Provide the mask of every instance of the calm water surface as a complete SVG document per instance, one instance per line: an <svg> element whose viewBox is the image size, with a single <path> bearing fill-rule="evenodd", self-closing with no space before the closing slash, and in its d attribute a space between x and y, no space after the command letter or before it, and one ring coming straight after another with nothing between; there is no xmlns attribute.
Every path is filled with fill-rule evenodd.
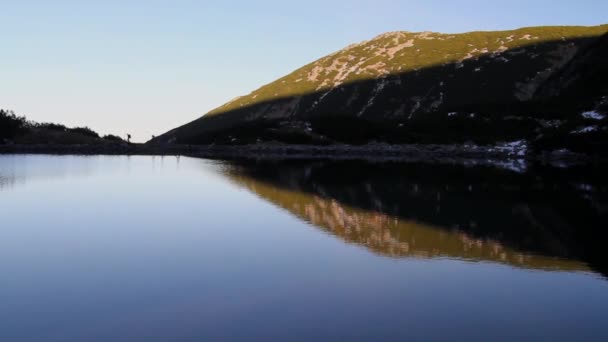
<svg viewBox="0 0 608 342"><path fill-rule="evenodd" d="M478 167L320 162L229 163L181 157L68 157L11 155L0 157L0 341L93 341L328 340L563 340L608 341L607 227L608 188L603 171L531 168L527 173Z"/></svg>

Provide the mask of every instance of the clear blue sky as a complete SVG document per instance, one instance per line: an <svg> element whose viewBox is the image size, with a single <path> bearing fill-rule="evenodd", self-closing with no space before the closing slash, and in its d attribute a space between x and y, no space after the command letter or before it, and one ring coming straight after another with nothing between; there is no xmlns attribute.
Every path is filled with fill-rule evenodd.
<svg viewBox="0 0 608 342"><path fill-rule="evenodd" d="M383 0L313 1L136 1L61 1L0 0L0 108L9 108L34 120L60 122L69 125L87 125L103 133L133 134L135 140L142 141L195 118L237 96L242 95L303 65L352 43L367 39L384 32L398 30L455 32L504 29L540 25L591 25L608 23L608 0L559 1L555 0L461 1L416 0L410 1Z"/></svg>

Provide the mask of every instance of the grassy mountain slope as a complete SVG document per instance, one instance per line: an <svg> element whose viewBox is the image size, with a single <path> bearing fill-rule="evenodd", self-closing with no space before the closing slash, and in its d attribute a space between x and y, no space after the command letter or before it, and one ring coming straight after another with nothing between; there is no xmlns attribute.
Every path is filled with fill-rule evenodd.
<svg viewBox="0 0 608 342"><path fill-rule="evenodd" d="M580 117L581 111L592 110L601 100L601 95L608 95L601 84L577 81L580 70L591 70L590 65L599 64L607 45L600 43L608 31L608 25L592 27L534 27L509 31L456 34L392 32L346 48L303 67L280 79L232 101L210 112L201 118L161 136L153 142L172 143L226 143L239 144L273 140L302 143L366 143L374 139L394 143L431 142L446 143L472 140L483 143L502 140L539 138L547 128L550 132L558 126L570 132L585 122ZM567 88L569 94L585 94L575 100L560 101L563 83L559 77L572 79Z"/></svg>

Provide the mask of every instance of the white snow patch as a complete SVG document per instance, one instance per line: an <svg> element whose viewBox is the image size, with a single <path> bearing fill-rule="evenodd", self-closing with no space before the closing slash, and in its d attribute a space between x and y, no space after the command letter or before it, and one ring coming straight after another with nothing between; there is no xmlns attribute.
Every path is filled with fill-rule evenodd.
<svg viewBox="0 0 608 342"><path fill-rule="evenodd" d="M421 100L420 98L414 98L415 102L416 102L414 106L412 108L408 116L408 120L411 120L414 114L420 109L422 105Z"/></svg>
<svg viewBox="0 0 608 342"><path fill-rule="evenodd" d="M515 172L519 173L523 173L527 171L528 166L526 160L522 159L513 159L515 160L499 161L492 161L491 164L495 165L495 166Z"/></svg>
<svg viewBox="0 0 608 342"><path fill-rule="evenodd" d="M440 92L440 97L434 101L434 102L430 104L429 108L433 109L433 110L438 108L443 104L444 100L444 92Z"/></svg>
<svg viewBox="0 0 608 342"><path fill-rule="evenodd" d="M315 101L314 101L309 110L310 111L311 111L317 107L324 99L326 97L333 91L331 90L330 90L326 92Z"/></svg>
<svg viewBox="0 0 608 342"><path fill-rule="evenodd" d="M572 131L571 134L581 134L593 132L597 130L599 128L596 126L588 126Z"/></svg>
<svg viewBox="0 0 608 342"><path fill-rule="evenodd" d="M586 111L588 112L584 112L581 114L584 118L588 119L597 120L603 120L605 117L605 115L603 115L595 111Z"/></svg>
<svg viewBox="0 0 608 342"><path fill-rule="evenodd" d="M563 122L560 120L542 120L538 119L540 120L535 120L544 128L557 128L561 126Z"/></svg>
<svg viewBox="0 0 608 342"><path fill-rule="evenodd" d="M584 183L579 183L581 184L577 184L576 187L577 189L586 192L593 192L595 191L595 187L592 185Z"/></svg>
<svg viewBox="0 0 608 342"><path fill-rule="evenodd" d="M508 142L500 144L495 146L492 150L513 155L520 157L525 157L528 151L528 143L524 140L520 140L518 141Z"/></svg>
<svg viewBox="0 0 608 342"><path fill-rule="evenodd" d="M385 87L387 83L385 78L383 78L379 80L377 85L375 89L374 90L374 94L369 98L368 102L361 110L357 115L358 116L359 116L363 115L365 111L371 107L374 103L375 98L382 92Z"/></svg>

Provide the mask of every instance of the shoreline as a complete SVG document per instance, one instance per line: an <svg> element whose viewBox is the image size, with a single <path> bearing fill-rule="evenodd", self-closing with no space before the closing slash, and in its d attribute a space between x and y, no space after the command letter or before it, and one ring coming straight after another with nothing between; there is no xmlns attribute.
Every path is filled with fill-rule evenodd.
<svg viewBox="0 0 608 342"><path fill-rule="evenodd" d="M524 142L507 143L509 144L486 146L472 145L440 145L436 144L422 145L413 144L405 145L374 144L362 145L296 145L274 144L236 145L163 145L141 144L49 145L48 144L28 145L15 144L11 145L0 145L0 154L38 154L61 155L141 155L160 156L175 155L215 159L324 159L347 160L389 160L411 162L472 162L477 163L506 164L533 162L544 162L558 166L593 163L604 163L608 161L606 157L592 156L566 151L531 153Z"/></svg>

